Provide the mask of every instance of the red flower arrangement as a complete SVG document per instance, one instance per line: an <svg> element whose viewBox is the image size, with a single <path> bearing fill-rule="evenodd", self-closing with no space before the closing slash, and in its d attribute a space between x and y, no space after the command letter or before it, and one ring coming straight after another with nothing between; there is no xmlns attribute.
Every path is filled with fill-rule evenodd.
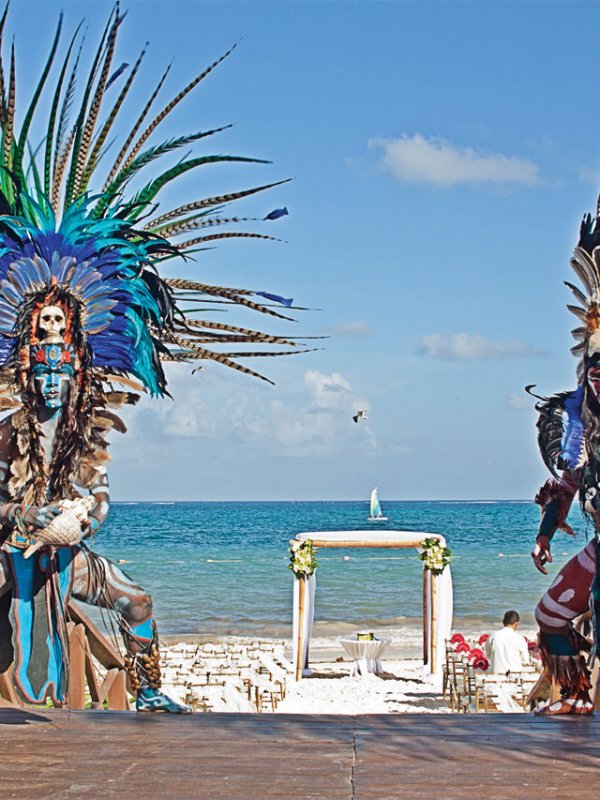
<svg viewBox="0 0 600 800"><path fill-rule="evenodd" d="M450 642L454 647L455 653L463 653L467 659L471 662L474 669L478 669L484 671L489 669L490 664L482 649L478 647L471 647L465 638L463 634L457 632L451 637ZM486 633L479 638L478 643L483 644L489 637Z"/></svg>
<svg viewBox="0 0 600 800"><path fill-rule="evenodd" d="M485 633L487 634L483 634L479 637L478 642L479 645L483 645L489 638L489 634Z"/></svg>
<svg viewBox="0 0 600 800"><path fill-rule="evenodd" d="M479 648L472 648L470 651L468 658L473 661L477 659L481 659L485 658L485 655L483 651Z"/></svg>

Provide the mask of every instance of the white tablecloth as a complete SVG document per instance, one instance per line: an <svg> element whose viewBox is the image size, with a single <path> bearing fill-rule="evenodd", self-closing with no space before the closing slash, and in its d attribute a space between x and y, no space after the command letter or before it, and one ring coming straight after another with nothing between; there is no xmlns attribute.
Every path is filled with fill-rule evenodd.
<svg viewBox="0 0 600 800"><path fill-rule="evenodd" d="M370 640L347 639L343 638L339 641L353 660L353 664L351 672L351 676L360 675L365 675L369 673L379 674L383 671L379 658L389 646L391 642L391 638L385 638Z"/></svg>

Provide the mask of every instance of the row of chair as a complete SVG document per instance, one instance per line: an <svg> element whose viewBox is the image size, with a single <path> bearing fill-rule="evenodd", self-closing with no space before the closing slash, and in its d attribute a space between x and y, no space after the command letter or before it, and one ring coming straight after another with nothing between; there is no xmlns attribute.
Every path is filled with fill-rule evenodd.
<svg viewBox="0 0 600 800"><path fill-rule="evenodd" d="M179 644L166 650L163 655L163 684L166 690L199 711L226 711L261 712L266 710L275 711L280 700L285 697L288 676L293 670L291 663L284 657L282 645L259 641L248 643L229 643L225 645L193 645Z"/></svg>
<svg viewBox="0 0 600 800"><path fill-rule="evenodd" d="M447 700L452 711L463 713L494 712L517 712L527 710L530 691L540 678L539 669L534 665L524 667L522 671L503 675L483 673L475 670L471 662L460 653L456 653L449 640L446 644L446 654L443 672L442 697Z"/></svg>

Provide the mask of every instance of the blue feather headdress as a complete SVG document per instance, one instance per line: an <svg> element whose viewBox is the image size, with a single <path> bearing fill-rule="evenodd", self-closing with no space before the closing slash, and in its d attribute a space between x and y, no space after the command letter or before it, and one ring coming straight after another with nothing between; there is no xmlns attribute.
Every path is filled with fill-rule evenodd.
<svg viewBox="0 0 600 800"><path fill-rule="evenodd" d="M8 77L0 60L0 370L23 369L23 348L32 334L31 316L47 297L63 297L80 340L80 356L98 381L132 377L154 396L167 393L162 361L212 360L257 377L264 377L237 362L237 358L298 353L298 342L196 316L216 303L238 305L282 319L288 319L261 299L277 301L280 295L211 285L195 280L162 278L159 270L164 262L177 257L189 258L215 240L232 237L273 239L268 235L242 231L221 231L222 226L234 225L248 219L222 214L227 204L278 185L282 181L228 194L206 197L157 214L157 197L162 188L186 173L209 164L229 162L266 162L246 157L208 154L187 156L169 168L159 170L132 194L129 190L133 179L138 180L159 158L218 133L222 128L189 134L150 146L147 142L164 119L231 51L207 68L155 114L150 114L169 71L165 71L100 184L97 177L109 134L124 105L146 51L132 65L113 66L118 32L123 19L117 2L104 30L77 108L74 89L80 70L81 47L77 48L78 31L74 34L60 63L53 88L41 163L27 143L31 124L56 62L62 28L61 16L50 53L18 134L15 129L16 59L13 44ZM285 350L247 350L248 345L283 345ZM0 49L8 7L0 20ZM226 350L236 342L236 352Z"/></svg>

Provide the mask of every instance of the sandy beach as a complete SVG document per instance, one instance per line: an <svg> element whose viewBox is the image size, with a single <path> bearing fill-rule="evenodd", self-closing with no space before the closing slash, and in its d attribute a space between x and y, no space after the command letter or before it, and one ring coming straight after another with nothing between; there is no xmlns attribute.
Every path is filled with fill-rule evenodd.
<svg viewBox="0 0 600 800"><path fill-rule="evenodd" d="M163 650L164 673L163 684L166 691L181 700L193 704L198 711L257 711L256 698L261 695L259 710L264 713L335 714L404 713L452 713L441 693L441 676L430 676L422 663L422 631L416 626L375 631L378 636L393 639L382 660L383 673L351 676L352 661L339 642L339 637L350 635L351 631L341 631L338 636L324 635L317 622L310 650L310 667L312 674L296 683L291 666L292 651L290 639L253 639L245 637L186 637L185 641L168 639ZM485 631L465 627L460 631L474 642ZM248 683L256 684L251 704L245 702ZM528 638L534 638L535 630L526 629L521 632Z"/></svg>

